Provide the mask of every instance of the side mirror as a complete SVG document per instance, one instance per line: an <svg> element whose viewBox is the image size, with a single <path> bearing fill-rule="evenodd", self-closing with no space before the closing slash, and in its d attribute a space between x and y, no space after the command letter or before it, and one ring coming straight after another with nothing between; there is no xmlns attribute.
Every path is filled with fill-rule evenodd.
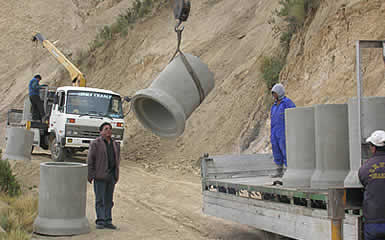
<svg viewBox="0 0 385 240"><path fill-rule="evenodd" d="M126 95L123 99L125 100L123 101L130 102L131 100L131 98L127 96Z"/></svg>

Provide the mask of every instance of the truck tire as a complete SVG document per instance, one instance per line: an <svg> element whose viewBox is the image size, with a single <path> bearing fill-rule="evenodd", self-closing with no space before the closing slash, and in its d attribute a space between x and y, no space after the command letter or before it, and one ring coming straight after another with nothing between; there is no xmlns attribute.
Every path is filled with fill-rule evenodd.
<svg viewBox="0 0 385 240"><path fill-rule="evenodd" d="M52 161L57 162L64 162L67 156L67 152L65 148L60 146L60 145L58 142L56 137L53 137L50 142L50 146L51 156Z"/></svg>

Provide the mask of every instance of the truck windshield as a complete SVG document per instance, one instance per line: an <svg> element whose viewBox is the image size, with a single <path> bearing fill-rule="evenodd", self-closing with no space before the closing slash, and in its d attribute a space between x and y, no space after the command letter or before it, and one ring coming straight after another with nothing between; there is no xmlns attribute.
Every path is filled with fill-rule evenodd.
<svg viewBox="0 0 385 240"><path fill-rule="evenodd" d="M78 91L69 91L67 101L66 112L70 114L87 115L94 115L112 118L123 118L121 99L120 96L111 94L98 92Z"/></svg>

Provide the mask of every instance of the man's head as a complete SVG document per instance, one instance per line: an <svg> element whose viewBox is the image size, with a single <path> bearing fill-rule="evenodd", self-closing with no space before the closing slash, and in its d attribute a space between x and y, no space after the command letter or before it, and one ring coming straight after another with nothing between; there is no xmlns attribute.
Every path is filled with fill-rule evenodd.
<svg viewBox="0 0 385 240"><path fill-rule="evenodd" d="M112 132L112 125L110 123L106 122L104 122L104 123L100 125L99 129L100 131L100 135L105 138L111 138Z"/></svg>
<svg viewBox="0 0 385 240"><path fill-rule="evenodd" d="M278 83L274 85L271 91L273 96L275 100L281 100L285 95L285 91L283 85Z"/></svg>
<svg viewBox="0 0 385 240"><path fill-rule="evenodd" d="M42 79L41 75L38 74L33 77L39 81Z"/></svg>
<svg viewBox="0 0 385 240"><path fill-rule="evenodd" d="M381 130L375 130L366 140L366 142L370 144L370 148L373 154L374 153L380 151L385 151L385 131Z"/></svg>

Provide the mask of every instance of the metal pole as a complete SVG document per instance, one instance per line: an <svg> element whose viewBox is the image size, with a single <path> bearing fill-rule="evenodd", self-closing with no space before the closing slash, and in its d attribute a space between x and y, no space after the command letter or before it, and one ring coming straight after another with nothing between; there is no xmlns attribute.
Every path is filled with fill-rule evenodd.
<svg viewBox="0 0 385 240"><path fill-rule="evenodd" d="M361 64L361 57L360 40L356 41L356 66L357 86L357 110L358 118L357 116L358 132L359 146L357 146L359 153L360 158L362 156L361 147L362 139L361 116L361 99L363 91L362 87L362 83Z"/></svg>
<svg viewBox="0 0 385 240"><path fill-rule="evenodd" d="M343 238L343 220L345 216L346 194L345 189L329 189L328 194L328 216L331 221L331 240L342 240Z"/></svg>

